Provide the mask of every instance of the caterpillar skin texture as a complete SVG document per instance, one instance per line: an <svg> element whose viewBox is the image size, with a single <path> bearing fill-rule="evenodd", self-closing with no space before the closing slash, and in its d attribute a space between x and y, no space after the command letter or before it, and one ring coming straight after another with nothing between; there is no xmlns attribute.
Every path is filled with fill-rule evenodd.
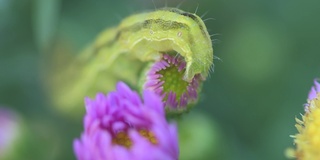
<svg viewBox="0 0 320 160"><path fill-rule="evenodd" d="M54 101L62 108L72 108L82 105L84 96L92 96L101 91L105 92L111 90L116 81L123 80L134 86L137 84L139 71L142 69L144 62L157 60L161 58L162 54L166 52L175 51L184 57L187 64L184 76L184 80L191 81L195 74L201 74L204 80L207 76L210 68L213 63L213 52L211 40L203 21L197 15L173 8L165 8L154 11L138 14L130 16L122 21L118 27L107 29L98 36L94 43L90 46L71 63L60 72L58 76L52 79L57 79L51 87L53 94ZM138 61L134 62L129 59Z"/></svg>
<svg viewBox="0 0 320 160"><path fill-rule="evenodd" d="M112 54L116 57L118 54L125 53L129 53L143 61L154 60L159 58L159 53L170 51L175 51L185 58L187 65L184 77L185 81L191 81L195 74L201 74L203 78L207 77L210 68L213 63L213 52L211 40L204 23L197 15L174 8L164 8L152 12L133 15L123 20L119 26L114 31L113 37L102 43L103 46L107 46L112 48L113 52L104 54ZM103 54L100 58L104 59Z"/></svg>

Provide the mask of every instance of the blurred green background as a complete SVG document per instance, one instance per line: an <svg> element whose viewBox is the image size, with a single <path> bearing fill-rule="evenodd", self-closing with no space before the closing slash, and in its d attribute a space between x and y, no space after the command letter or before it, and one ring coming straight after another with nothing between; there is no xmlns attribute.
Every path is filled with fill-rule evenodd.
<svg viewBox="0 0 320 160"><path fill-rule="evenodd" d="M20 114L30 132L29 138L18 153L22 155L18 159L37 159L41 160L62 159L74 159L72 144L73 139L80 136L82 129L82 119L75 120L62 115L52 108L43 86L42 67L44 57L60 49L78 52L85 48L104 29L116 25L126 16L143 11L162 7L166 4L171 7L179 6L185 11L194 12L198 6L197 14L202 15L207 13L203 19L212 18L205 21L210 34L213 34L214 55L218 58L214 59L215 71L205 83L201 100L195 110L209 119L215 130L220 136L212 150L216 159L239 160L260 159L258 160L285 159L284 150L293 145L293 140L288 136L296 133L294 118L303 112L303 106L312 83L313 79L320 75L320 22L318 18L320 1L282 0L200 0L196 1L160 0L126 0L113 1L109 0L24 0L0 0L0 105L12 108ZM197 130L197 124L190 127Z"/></svg>

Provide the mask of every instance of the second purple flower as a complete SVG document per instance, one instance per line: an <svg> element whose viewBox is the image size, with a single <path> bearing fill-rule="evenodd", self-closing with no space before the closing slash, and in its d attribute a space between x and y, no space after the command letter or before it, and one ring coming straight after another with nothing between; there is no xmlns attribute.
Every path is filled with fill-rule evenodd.
<svg viewBox="0 0 320 160"><path fill-rule="evenodd" d="M94 100L86 98L86 114L84 118L84 126L85 130L80 139L76 139L74 142L74 150L78 160L123 160L127 159L136 160L174 160L178 159L179 154L177 132L175 124L168 124L165 118L165 114L163 104L160 97L150 91L144 91L143 95L144 101L141 100L137 92L133 91L125 84L121 82L117 84L117 90L106 95L99 93Z"/></svg>

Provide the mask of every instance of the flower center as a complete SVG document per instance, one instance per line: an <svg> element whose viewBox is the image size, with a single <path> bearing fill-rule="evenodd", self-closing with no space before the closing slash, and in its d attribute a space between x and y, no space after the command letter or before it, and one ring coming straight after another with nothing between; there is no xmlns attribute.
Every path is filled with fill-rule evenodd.
<svg viewBox="0 0 320 160"><path fill-rule="evenodd" d="M186 63L183 58L184 57L178 56L174 56L167 54L163 54L163 58L159 61L154 63L151 67L147 74L146 82L143 88L151 90L163 97L163 101L165 104L166 109L177 111L184 110L190 104L195 102L198 97L197 93L199 88L199 85L202 81L199 74L194 77L191 82L184 81L183 78L186 67Z"/></svg>
<svg viewBox="0 0 320 160"><path fill-rule="evenodd" d="M121 131L116 134L112 140L113 144L115 144L123 146L127 148L130 148L132 145L132 141L129 136L127 132L125 132ZM150 131L144 129L140 129L139 131L138 129L139 134L145 138L150 142L153 144L157 144L158 142L154 134Z"/></svg>
<svg viewBox="0 0 320 160"><path fill-rule="evenodd" d="M162 75L164 76L160 77L160 80L164 82L163 87L163 92L168 93L171 91L174 91L175 95L176 93L177 101L179 101L183 93L187 92L188 82L184 81L182 78L184 74L184 71L179 71L177 67L175 66L171 66L167 68L159 71L158 74ZM166 101L168 97L167 95L164 99Z"/></svg>
<svg viewBox="0 0 320 160"><path fill-rule="evenodd" d="M320 100L317 98L313 98L315 99L309 100L309 108L305 115L304 114L301 122L301 120L297 120L297 122L296 126L299 132L295 137L295 142L297 146L297 151L296 149L295 157L297 157L297 159L319 159L320 157L319 149L320 147L320 137L319 139L320 131Z"/></svg>

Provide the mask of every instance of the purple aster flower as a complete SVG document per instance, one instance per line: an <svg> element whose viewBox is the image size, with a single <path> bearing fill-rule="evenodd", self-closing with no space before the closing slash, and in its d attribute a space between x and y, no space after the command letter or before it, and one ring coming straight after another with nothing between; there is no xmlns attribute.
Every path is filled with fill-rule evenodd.
<svg viewBox="0 0 320 160"><path fill-rule="evenodd" d="M311 89L308 95L308 101L310 101L316 98L317 98L317 94L319 94L320 90L320 85L316 79L314 81L314 85L315 86L311 87ZM304 105L304 108L305 112L309 112L310 109L309 108L310 104L309 106L309 103L308 103Z"/></svg>
<svg viewBox="0 0 320 160"><path fill-rule="evenodd" d="M193 106L198 99L198 93L203 80L199 74L195 75L193 79L189 83L183 79L184 73L186 69L186 63L182 57L178 55L179 56L173 56L168 54L164 54L161 60L154 63L151 67L147 74L146 82L144 84L144 88L152 91L161 96L165 106L166 110L172 113L181 113L187 110L189 106Z"/></svg>
<svg viewBox="0 0 320 160"><path fill-rule="evenodd" d="M0 108L0 159L1 159L7 155L13 148L13 146L18 137L19 137L20 127L18 120L18 118L13 112L9 110L4 108Z"/></svg>
<svg viewBox="0 0 320 160"><path fill-rule="evenodd" d="M316 81L318 80L314 80L314 85L316 85L312 87L310 91L308 96L308 100L311 100L317 97L317 93L320 92L320 84Z"/></svg>
<svg viewBox="0 0 320 160"><path fill-rule="evenodd" d="M84 132L81 136L81 138L74 141L74 151L78 160L162 160L174 160L178 159L179 154L177 132L175 124L168 124L165 118L164 108L160 97L150 91L144 91L143 96L144 101L141 100L137 92L131 90L127 85L120 81L117 85L117 90L106 95L101 93L96 95L95 99L85 98L86 114L84 118Z"/></svg>

